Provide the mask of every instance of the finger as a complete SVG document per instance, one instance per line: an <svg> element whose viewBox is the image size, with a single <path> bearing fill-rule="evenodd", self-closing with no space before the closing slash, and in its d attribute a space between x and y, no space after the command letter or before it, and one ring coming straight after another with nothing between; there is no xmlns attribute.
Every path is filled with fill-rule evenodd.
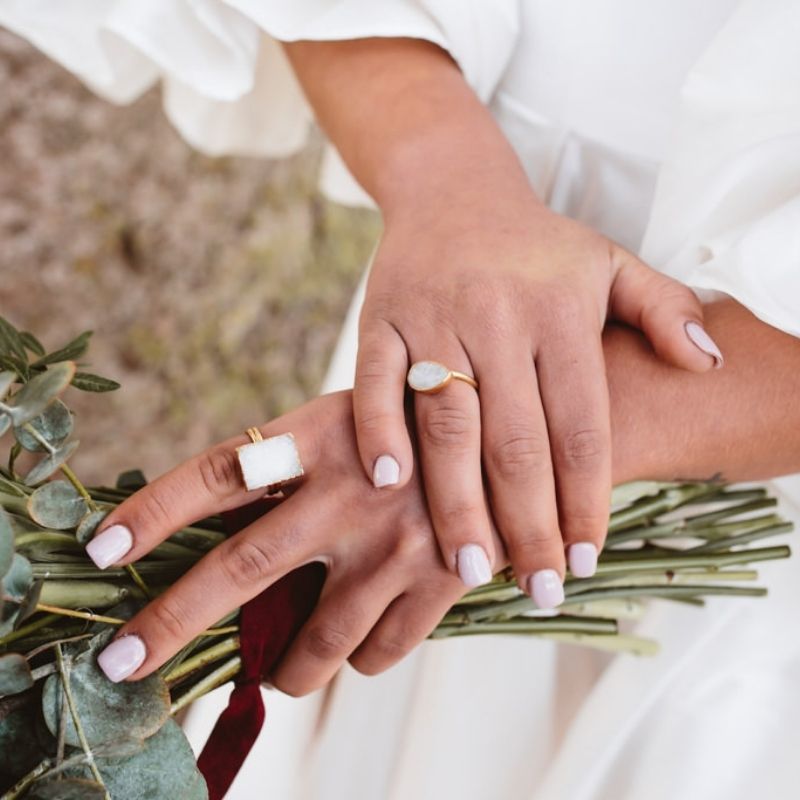
<svg viewBox="0 0 800 800"><path fill-rule="evenodd" d="M490 581L495 555L491 537L491 526L484 495L481 465L481 432L478 393L472 386L460 380L451 380L441 391L431 394L415 392L416 423L420 460L430 515L439 545L447 568L459 575L468 588ZM441 341L437 349L431 347L425 352L428 359L434 351L437 362L470 375L468 360L459 343L447 345Z"/></svg>
<svg viewBox="0 0 800 800"><path fill-rule="evenodd" d="M351 654L359 645L402 589L400 576L395 570L385 569L365 575L362 567L359 575L345 574L337 576L334 584L330 578L317 608L297 636L270 679L275 687L292 696L301 696L321 687L328 683Z"/></svg>
<svg viewBox="0 0 800 800"><path fill-rule="evenodd" d="M405 344L393 326L381 320L368 323L360 337L353 397L353 407L359 453L368 477L376 488L404 486L412 473L413 463L412 449L405 419L404 404L405 377L408 367L408 359Z"/></svg>
<svg viewBox="0 0 800 800"><path fill-rule="evenodd" d="M463 594L463 585L455 579L445 584L422 588L413 587L393 602L354 653L348 659L356 670L365 675L376 675L394 665L407 655L433 632L453 605Z"/></svg>
<svg viewBox="0 0 800 800"><path fill-rule="evenodd" d="M208 627L258 594L290 571L314 558L314 522L319 520L320 509L311 510L302 500L302 492L298 492L262 518L216 547L174 584L122 627L114 640L98 657L98 662L110 680L117 682L127 678L138 680L151 673Z"/></svg>
<svg viewBox="0 0 800 800"><path fill-rule="evenodd" d="M127 499L104 519L102 527L87 546L87 552L101 569L114 564L127 564L139 559L177 530L199 519L249 503L264 494L264 489L249 491L245 487L235 448L250 442L246 436L240 435L215 446L185 462L152 482ZM306 474L313 471L319 455L319 432L323 418L315 416L313 403L260 427L265 438L288 432L292 433Z"/></svg>
<svg viewBox="0 0 800 800"><path fill-rule="evenodd" d="M509 344L502 356L479 371L484 463L489 484L492 515L505 544L515 574L524 590L532 593L537 606L550 609L563 601L562 583L565 571L564 551L558 520L555 487L547 426L530 349L520 339L517 345Z"/></svg>
<svg viewBox="0 0 800 800"><path fill-rule="evenodd" d="M542 399L548 427L556 483L560 528L571 572L577 577L587 577L594 573L598 555L607 533L611 486L611 444L609 404L601 340L588 321L585 327L578 322L572 334L542 347L536 361Z"/></svg>
<svg viewBox="0 0 800 800"><path fill-rule="evenodd" d="M639 329L645 334L658 356L668 363L691 371L702 372L723 366L724 361L721 351L704 329L702 306L694 292L683 284L650 268L634 257L626 253L626 259L618 271L610 295L610 316Z"/></svg>

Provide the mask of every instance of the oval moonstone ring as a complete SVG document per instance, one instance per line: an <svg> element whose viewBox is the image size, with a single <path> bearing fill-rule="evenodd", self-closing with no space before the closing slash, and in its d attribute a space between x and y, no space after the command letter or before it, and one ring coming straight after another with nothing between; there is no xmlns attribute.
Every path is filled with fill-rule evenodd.
<svg viewBox="0 0 800 800"><path fill-rule="evenodd" d="M449 369L440 363L432 361L419 361L412 364L407 376L407 383L412 390L422 393L435 393L441 391L453 380L460 380L468 384L477 390L479 385L474 378L464 373Z"/></svg>

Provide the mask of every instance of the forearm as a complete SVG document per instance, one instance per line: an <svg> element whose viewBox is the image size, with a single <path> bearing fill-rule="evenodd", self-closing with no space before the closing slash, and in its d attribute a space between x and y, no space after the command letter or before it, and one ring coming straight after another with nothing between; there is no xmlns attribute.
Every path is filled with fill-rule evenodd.
<svg viewBox="0 0 800 800"><path fill-rule="evenodd" d="M800 471L800 341L761 322L736 301L726 300L705 306L706 327L725 355L725 368L698 375L667 366L656 358L639 333L616 325L607 327L604 343L612 411L614 484L634 479L707 479L718 475L725 481L757 480Z"/></svg>
<svg viewBox="0 0 800 800"><path fill-rule="evenodd" d="M503 181L506 192L515 188L533 197L515 153L489 113L464 80L457 66L443 50L427 42L410 39L364 39L341 42L295 42L283 46L323 129L337 147L352 172L387 215L396 208L412 206L429 196L440 208L443 199L452 197L455 186L467 185L477 190L496 181Z"/></svg>

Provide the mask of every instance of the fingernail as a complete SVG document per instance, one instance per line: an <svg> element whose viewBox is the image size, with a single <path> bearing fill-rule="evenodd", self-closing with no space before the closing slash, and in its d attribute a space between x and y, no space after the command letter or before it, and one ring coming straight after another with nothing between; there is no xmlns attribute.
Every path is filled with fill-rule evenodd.
<svg viewBox="0 0 800 800"><path fill-rule="evenodd" d="M490 582L493 577L491 566L485 551L481 546L474 544L468 544L460 548L457 554L457 568L459 576L464 584L470 589Z"/></svg>
<svg viewBox="0 0 800 800"><path fill-rule="evenodd" d="M564 591L562 582L558 573L552 569L543 569L533 574L529 581L529 591L537 607L541 609L552 609L560 605L564 600Z"/></svg>
<svg viewBox="0 0 800 800"><path fill-rule="evenodd" d="M580 578L588 578L595 574L598 560L598 552L597 548L594 544L586 542L572 544L568 549L568 558L569 568L573 576Z"/></svg>
<svg viewBox="0 0 800 800"><path fill-rule="evenodd" d="M375 462L373 472L373 483L376 488L380 488L399 483L400 467L396 459L390 455L380 455Z"/></svg>
<svg viewBox="0 0 800 800"><path fill-rule="evenodd" d="M127 635L119 638L110 643L98 656L97 660L100 667L111 682L117 683L132 675L143 663L147 655L145 646L142 640L136 635Z"/></svg>
<svg viewBox="0 0 800 800"><path fill-rule="evenodd" d="M688 337L693 344L706 354L712 356L715 362L715 368L721 368L724 363L724 359L720 350L716 344L701 325L696 322L690 321L685 324L685 330Z"/></svg>
<svg viewBox="0 0 800 800"><path fill-rule="evenodd" d="M119 560L129 552L133 545L133 537L131 532L126 526L118 524L111 526L94 537L86 546L86 552L99 569L104 569Z"/></svg>

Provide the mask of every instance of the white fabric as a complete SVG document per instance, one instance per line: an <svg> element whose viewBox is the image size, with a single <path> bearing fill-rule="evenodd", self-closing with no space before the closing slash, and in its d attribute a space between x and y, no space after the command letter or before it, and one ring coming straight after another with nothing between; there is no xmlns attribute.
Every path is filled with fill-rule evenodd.
<svg viewBox="0 0 800 800"><path fill-rule="evenodd" d="M641 245L650 262L699 287L727 291L777 328L800 334L799 90L800 5L790 0L595 0L526 0L519 2L308 0L280 3L263 0L0 0L0 22L21 33L109 98L124 103L161 78L168 115L191 143L208 152L283 153L300 145L310 117L274 37L337 39L369 35L399 35L425 38L449 49L516 149L534 186L555 210L585 221L634 250ZM741 800L757 795L779 800L796 797L795 755L800 745L800 638L795 634L800 595L796 564L776 563L760 569L772 592L766 600L720 600L704 611L655 603L639 629L663 642L663 653L652 660L612 658L547 642L505 638L427 643L401 665L376 679L345 669L331 692L296 701L267 691L268 724L229 796L235 800L270 797L304 800L403 800L527 798L531 800ZM361 286L347 319L325 390L352 385ZM224 701L224 690L196 704L189 716L188 733L199 747ZM364 201L339 161L327 162L327 185L339 198ZM800 479L783 480L783 513L800 522Z"/></svg>

